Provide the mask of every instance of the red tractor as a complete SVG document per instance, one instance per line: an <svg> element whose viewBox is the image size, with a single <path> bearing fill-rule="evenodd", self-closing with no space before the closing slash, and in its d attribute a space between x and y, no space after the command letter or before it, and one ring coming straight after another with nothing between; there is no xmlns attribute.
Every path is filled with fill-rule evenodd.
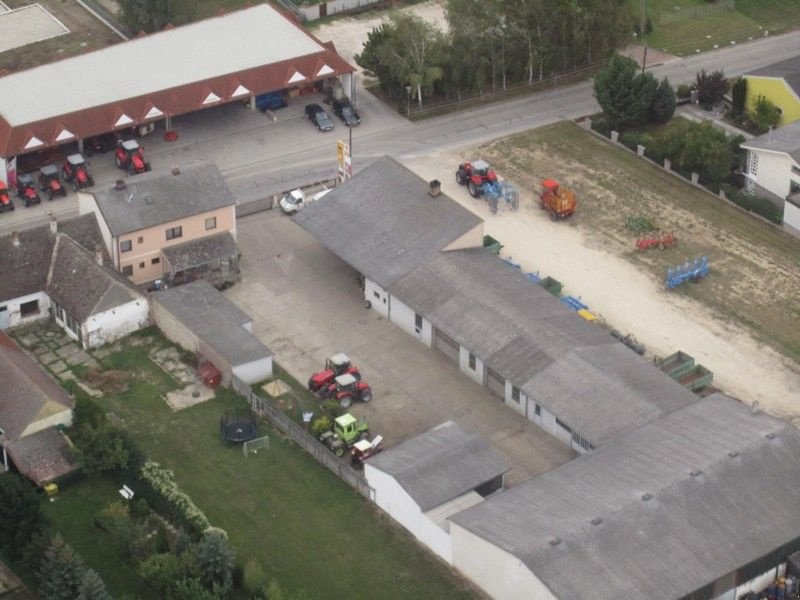
<svg viewBox="0 0 800 600"><path fill-rule="evenodd" d="M456 175L456 180L459 185L467 185L470 195L475 198L479 198L481 196L484 183L493 183L497 181L497 176L486 161L482 160L472 162L467 162L459 165Z"/></svg>
<svg viewBox="0 0 800 600"><path fill-rule="evenodd" d="M0 212L13 211L15 208L13 202L9 196L8 189L5 183L0 179Z"/></svg>
<svg viewBox="0 0 800 600"><path fill-rule="evenodd" d="M150 164L144 160L143 149L136 140L126 140L120 142L115 151L115 162L119 168L127 170L130 175L142 173L151 170Z"/></svg>
<svg viewBox="0 0 800 600"><path fill-rule="evenodd" d="M70 182L75 191L86 187L90 187L94 185L94 181L87 168L84 157L79 153L68 155L62 167L62 173L65 181Z"/></svg>
<svg viewBox="0 0 800 600"><path fill-rule="evenodd" d="M348 373L360 380L360 374L358 368L351 364L349 357L343 353L339 353L325 360L325 369L312 375L309 379L308 384L308 389L315 393L326 390L333 384L336 377L343 374Z"/></svg>
<svg viewBox="0 0 800 600"><path fill-rule="evenodd" d="M362 402L369 402L372 398L372 394L370 386L365 382L349 373L345 373L336 377L333 383L326 388L321 389L317 394L322 398L330 398L336 400L342 408L349 408L354 400Z"/></svg>
<svg viewBox="0 0 800 600"><path fill-rule="evenodd" d="M40 203L41 199L36 189L32 176L29 174L20 174L17 178L17 196L22 199L26 207L28 207L35 203Z"/></svg>
<svg viewBox="0 0 800 600"><path fill-rule="evenodd" d="M48 200L52 200L54 195L66 196L67 190L62 184L59 178L58 169L52 163L41 167L38 183L39 191L46 193L48 197Z"/></svg>

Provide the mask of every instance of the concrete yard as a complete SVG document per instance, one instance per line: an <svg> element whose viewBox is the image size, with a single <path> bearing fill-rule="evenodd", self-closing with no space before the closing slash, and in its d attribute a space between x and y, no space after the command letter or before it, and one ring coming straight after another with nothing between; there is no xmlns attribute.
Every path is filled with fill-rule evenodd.
<svg viewBox="0 0 800 600"><path fill-rule="evenodd" d="M273 350L277 362L299 381L305 382L310 374L320 368L326 356L342 351L349 355L373 389L374 399L371 403L354 405L352 412L369 420L371 432L384 435L387 448L450 419L483 435L510 460L513 469L506 477L507 485L514 485L569 461L576 455L571 449L502 404L501 400L467 378L443 355L426 347L361 304L362 295L355 272L284 215L272 210L238 220L238 240L242 255L243 281L224 293L254 318L254 334Z"/></svg>

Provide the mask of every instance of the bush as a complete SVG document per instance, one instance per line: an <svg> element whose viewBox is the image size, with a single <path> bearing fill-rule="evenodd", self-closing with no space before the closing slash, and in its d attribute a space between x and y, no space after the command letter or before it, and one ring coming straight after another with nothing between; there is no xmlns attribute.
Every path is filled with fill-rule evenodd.
<svg viewBox="0 0 800 600"><path fill-rule="evenodd" d="M311 429L312 433L315 437L319 437L322 433L331 429L333 425L332 420L328 416L324 415L319 417L312 422Z"/></svg>
<svg viewBox="0 0 800 600"><path fill-rule="evenodd" d="M689 86L690 85L682 84L678 86L676 94L679 99L686 99L690 98L691 94L691 90Z"/></svg>
<svg viewBox="0 0 800 600"><path fill-rule="evenodd" d="M163 502L171 517L185 524L195 535L199 535L210 528L210 523L204 513L196 506L188 495L180 490L174 480L174 473L170 470L162 468L158 463L147 461L140 470L141 479Z"/></svg>
<svg viewBox="0 0 800 600"><path fill-rule="evenodd" d="M666 76L661 82L656 92L649 110L649 121L657 123L667 123L673 117L677 103L675 93Z"/></svg>
<svg viewBox="0 0 800 600"><path fill-rule="evenodd" d="M721 184L720 189L725 192L727 198L742 208L750 212L756 213L774 223L781 224L783 220L783 211L777 207L768 200L757 196L745 193L728 184Z"/></svg>
<svg viewBox="0 0 800 600"><path fill-rule="evenodd" d="M746 78L740 77L734 84L732 87L732 103L733 113L735 117L741 117L745 111L745 104L747 84Z"/></svg>
<svg viewBox="0 0 800 600"><path fill-rule="evenodd" d="M267 577L262 567L255 559L251 559L246 563L244 570L243 586L245 591L252 596L260 594L266 586L267 582Z"/></svg>
<svg viewBox="0 0 800 600"><path fill-rule="evenodd" d="M696 74L696 80L695 84L698 92L698 100L700 104L713 106L722 100L724 96L729 90L729 83L725 76L723 71L719 70L714 71L709 74L704 69Z"/></svg>
<svg viewBox="0 0 800 600"><path fill-rule="evenodd" d="M772 127L776 126L780 119L781 115L780 111L777 106L761 94L755 100L753 109L749 113L749 119L757 128L763 132L767 131Z"/></svg>

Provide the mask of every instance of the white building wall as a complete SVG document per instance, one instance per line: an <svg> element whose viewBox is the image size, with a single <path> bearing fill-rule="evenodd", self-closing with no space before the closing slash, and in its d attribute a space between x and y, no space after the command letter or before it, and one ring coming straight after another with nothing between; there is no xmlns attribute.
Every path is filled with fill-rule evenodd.
<svg viewBox="0 0 800 600"><path fill-rule="evenodd" d="M240 365L233 366L232 370L233 374L246 383L249 384L255 383L271 377L273 372L272 357L266 357L261 359Z"/></svg>
<svg viewBox="0 0 800 600"><path fill-rule="evenodd" d="M50 314L51 303L49 298L45 292L37 292L35 293L19 297L0 304L0 306L5 306L6 310L0 316L0 327L4 329L40 320L49 318ZM38 301L38 313L26 317L22 317L21 312L21 305L33 301Z"/></svg>
<svg viewBox="0 0 800 600"><path fill-rule="evenodd" d="M377 505L399 523L436 554L449 563L452 563L452 553L449 535L424 515L418 506L393 477L373 467L365 463L364 475L368 483L375 491L374 500Z"/></svg>
<svg viewBox="0 0 800 600"><path fill-rule="evenodd" d="M388 319L390 313L389 294L381 286L365 277L365 284L364 295L365 301L370 301L371 308Z"/></svg>
<svg viewBox="0 0 800 600"><path fill-rule="evenodd" d="M736 587L733 591L733 596L738 600L750 593L758 593L764 591L769 585L773 583L779 578L784 576L786 572L786 563L781 563L762 574ZM720 597L724 599L726 595L730 595L730 591Z"/></svg>
<svg viewBox="0 0 800 600"><path fill-rule="evenodd" d="M784 204L783 225L792 233L800 231L800 208L787 201Z"/></svg>
<svg viewBox="0 0 800 600"><path fill-rule="evenodd" d="M459 364L461 371L468 375L472 380L481 385L485 385L486 372L484 363L477 357L475 357L475 367L473 370L469 365L469 359L470 351L460 345L459 354Z"/></svg>
<svg viewBox="0 0 800 600"><path fill-rule="evenodd" d="M442 251L448 251L475 248L479 248L483 246L484 225L482 221L472 229L461 236L443 248Z"/></svg>
<svg viewBox="0 0 800 600"><path fill-rule="evenodd" d="M133 332L149 326L149 303L147 298L140 298L106 311L90 316L82 325L83 342L85 347L92 348L113 342Z"/></svg>
<svg viewBox="0 0 800 600"><path fill-rule="evenodd" d="M77 195L78 201L79 214L82 215L90 213L94 213L97 221L107 250L112 259L113 266L119 270L119 258L112 243L113 239L110 231L98 207L94 197L91 193L79 191Z"/></svg>
<svg viewBox="0 0 800 600"><path fill-rule="evenodd" d="M505 386L504 403L525 417L530 418L529 414L526 410L528 402L527 396L520 388L519 395L519 400L515 400L513 397L513 383L507 380L506 379Z"/></svg>
<svg viewBox="0 0 800 600"><path fill-rule="evenodd" d="M73 420L73 416L72 409L66 407L64 410L32 423L24 430L20 436L20 438L30 435L51 427L62 425L65 427L71 427Z"/></svg>
<svg viewBox="0 0 800 600"><path fill-rule="evenodd" d="M153 322L170 341L191 352L197 352L199 345L199 341L196 335L187 328L157 301L158 296L156 293L154 301L151 304L151 313Z"/></svg>
<svg viewBox="0 0 800 600"><path fill-rule="evenodd" d="M758 156L757 174L749 173L751 167L752 161L748 159L748 172L750 177L754 179L757 184L781 198L785 198L790 193L790 188L791 168L795 163L787 154L767 151L765 150L749 150L750 153L755 152Z"/></svg>
<svg viewBox="0 0 800 600"><path fill-rule="evenodd" d="M389 317L391 322L395 324L409 334L417 338L428 347L432 347L432 327L429 321L423 318L421 320L421 327L416 327L416 319L417 313L406 305L395 296L392 296L390 300L390 312Z"/></svg>
<svg viewBox="0 0 800 600"><path fill-rule="evenodd" d="M453 551L453 565L464 575L480 587L495 600L558 600L556 596L515 556L493 545L451 521L450 531ZM564 577L570 577L567 572Z"/></svg>

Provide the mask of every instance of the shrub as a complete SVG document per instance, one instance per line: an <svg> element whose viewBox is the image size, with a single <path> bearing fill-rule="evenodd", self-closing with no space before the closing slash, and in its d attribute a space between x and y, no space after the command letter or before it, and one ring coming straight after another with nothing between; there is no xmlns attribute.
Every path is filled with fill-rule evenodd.
<svg viewBox="0 0 800 600"><path fill-rule="evenodd" d="M180 579L183 575L180 563L178 557L168 553L153 554L139 564L139 573L141 577L163 597L168 597L168 593L176 581Z"/></svg>
<svg viewBox="0 0 800 600"><path fill-rule="evenodd" d="M333 425L332 420L328 416L324 415L319 417L313 421L311 427L312 433L315 437L319 437L322 433L331 429Z"/></svg>
<svg viewBox="0 0 800 600"><path fill-rule="evenodd" d="M677 102L675 93L666 76L661 82L656 92L649 110L649 121L657 123L665 123L671 120L675 111Z"/></svg>
<svg viewBox="0 0 800 600"><path fill-rule="evenodd" d="M713 105L720 102L729 89L729 83L725 76L723 71L719 70L714 71L709 74L704 69L696 74L696 80L695 84L698 92L698 100L701 105Z"/></svg>
<svg viewBox="0 0 800 600"><path fill-rule="evenodd" d="M188 495L180 490L174 480L174 474L171 470L162 468L158 463L147 461L140 470L141 478L151 489L154 493L162 499L172 516L187 525L196 535L200 535L210 527L210 523L204 513L196 506Z"/></svg>
<svg viewBox="0 0 800 600"><path fill-rule="evenodd" d="M768 131L770 127L776 126L780 119L781 115L780 111L777 106L761 94L755 100L753 109L749 113L749 118L754 125L760 130L764 132Z"/></svg>
<svg viewBox="0 0 800 600"><path fill-rule="evenodd" d="M678 86L676 94L679 99L688 99L691 95L691 90L689 86L685 84L682 84Z"/></svg>
<svg viewBox="0 0 800 600"><path fill-rule="evenodd" d="M732 87L732 105L734 116L739 117L745 113L745 101L746 97L747 81L744 77L739 77Z"/></svg>
<svg viewBox="0 0 800 600"><path fill-rule="evenodd" d="M783 220L783 211L777 207L768 200L751 194L744 193L728 184L723 184L719 187L725 192L727 198L742 208L751 212L758 214L772 222L777 224L781 224Z"/></svg>
<svg viewBox="0 0 800 600"><path fill-rule="evenodd" d="M251 559L246 563L244 570L243 586L246 592L252 596L260 594L267 584L267 577L262 567L255 559Z"/></svg>

